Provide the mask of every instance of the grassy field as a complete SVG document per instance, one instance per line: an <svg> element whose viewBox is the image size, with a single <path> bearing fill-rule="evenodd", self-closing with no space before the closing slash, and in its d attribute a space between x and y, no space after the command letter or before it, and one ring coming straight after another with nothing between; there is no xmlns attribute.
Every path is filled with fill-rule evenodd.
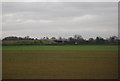
<svg viewBox="0 0 120 81"><path fill-rule="evenodd" d="M75 46L77 45L71 46L68 45L64 46L4 46L2 47L4 51L5 50L73 50L86 51L117 51L118 50L118 46L112 45L113 46L99 45L92 45L94 46L87 45L83 45Z"/></svg>
<svg viewBox="0 0 120 81"><path fill-rule="evenodd" d="M3 55L2 59L3 63L3 79L117 79L118 75L118 47L116 46L99 46L95 45L97 46L3 46L2 51L3 49Z"/></svg>

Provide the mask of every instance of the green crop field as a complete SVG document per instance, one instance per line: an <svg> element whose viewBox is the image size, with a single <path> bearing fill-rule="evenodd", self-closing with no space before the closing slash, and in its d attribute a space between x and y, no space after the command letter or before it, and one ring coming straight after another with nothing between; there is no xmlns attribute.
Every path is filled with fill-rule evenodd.
<svg viewBox="0 0 120 81"><path fill-rule="evenodd" d="M79 46L81 45L77 46L71 46L67 45L69 46L4 46L2 47L4 51L5 50L74 50L87 51L117 51L118 50L118 46L112 45L113 46L99 45L101 46L97 45L92 45L94 46L87 45L83 45Z"/></svg>
<svg viewBox="0 0 120 81"><path fill-rule="evenodd" d="M3 66L2 64L3 70L3 76L2 74L3 79L117 79L118 75L118 46L113 45L109 46L101 45L94 45L92 46L88 45L84 46L86 45L80 46L81 45L77 46L3 46L2 49L3 54L2 56Z"/></svg>

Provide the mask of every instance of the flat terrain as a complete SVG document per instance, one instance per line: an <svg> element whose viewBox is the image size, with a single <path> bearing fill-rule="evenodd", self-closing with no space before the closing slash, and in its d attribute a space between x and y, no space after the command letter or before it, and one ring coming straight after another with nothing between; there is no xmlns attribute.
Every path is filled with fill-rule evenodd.
<svg viewBox="0 0 120 81"><path fill-rule="evenodd" d="M118 46L112 45L107 45L109 46L105 45L92 45L94 46L90 45L68 45L62 46L63 45L59 46L4 46L2 47L4 51L5 50L42 50L40 51L45 50L73 50L86 51L117 51L118 50Z"/></svg>
<svg viewBox="0 0 120 81"><path fill-rule="evenodd" d="M70 79L117 79L118 75L118 47L116 46L3 46L3 67L3 79L67 79L65 78Z"/></svg>

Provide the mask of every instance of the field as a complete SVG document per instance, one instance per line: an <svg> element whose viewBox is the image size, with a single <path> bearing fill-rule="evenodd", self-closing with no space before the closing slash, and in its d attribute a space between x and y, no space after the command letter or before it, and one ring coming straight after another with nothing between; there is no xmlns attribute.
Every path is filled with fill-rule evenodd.
<svg viewBox="0 0 120 81"><path fill-rule="evenodd" d="M3 46L2 50L3 52L2 58L3 68L3 76L2 74L3 79L117 79L118 75L118 47L113 45L114 46L107 46L103 45L99 46L95 45L93 46L85 45L83 46Z"/></svg>

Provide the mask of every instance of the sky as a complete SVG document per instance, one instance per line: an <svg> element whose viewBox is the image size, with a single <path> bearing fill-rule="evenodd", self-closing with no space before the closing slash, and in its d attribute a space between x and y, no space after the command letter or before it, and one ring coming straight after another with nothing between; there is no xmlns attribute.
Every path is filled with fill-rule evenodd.
<svg viewBox="0 0 120 81"><path fill-rule="evenodd" d="M118 3L116 2L3 2L2 5L2 38L3 38L7 36L19 36L23 37L28 36L36 38L49 37L55 37L57 38L61 36L62 37L66 38L76 35L74 34L82 35L82 37L86 39L90 38L94 38L98 36L105 38L109 38L110 36L114 36L114 35L118 36Z"/></svg>

